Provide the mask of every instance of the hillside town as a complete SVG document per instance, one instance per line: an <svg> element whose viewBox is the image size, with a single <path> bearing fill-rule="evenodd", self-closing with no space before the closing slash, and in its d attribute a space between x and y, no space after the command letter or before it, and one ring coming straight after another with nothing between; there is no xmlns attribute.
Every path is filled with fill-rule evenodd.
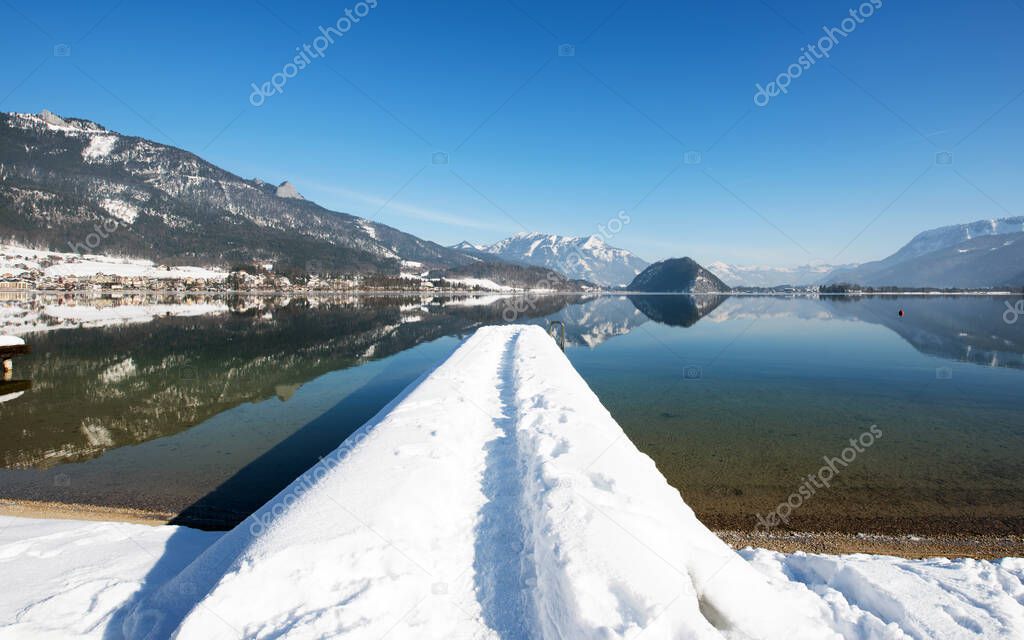
<svg viewBox="0 0 1024 640"><path fill-rule="evenodd" d="M139 291L168 292L283 292L290 293L348 291L505 291L514 289L483 278L446 278L442 272L426 270L421 263L402 262L402 272L396 275L379 273L326 275L300 273L287 275L276 272L274 263L256 263L238 266L232 270L187 266L168 266L145 260L35 250L12 246L0 246L0 291L84 292Z"/></svg>

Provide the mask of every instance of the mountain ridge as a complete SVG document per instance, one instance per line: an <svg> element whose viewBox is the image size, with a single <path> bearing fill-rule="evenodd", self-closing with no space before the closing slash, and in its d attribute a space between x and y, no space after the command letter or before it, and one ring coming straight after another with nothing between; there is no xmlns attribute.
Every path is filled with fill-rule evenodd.
<svg viewBox="0 0 1024 640"><path fill-rule="evenodd" d="M355 215L333 211L303 198L287 180L278 187L258 179L245 179L215 165L186 150L110 130L97 123L79 118L64 118L45 111L38 115L0 112L0 221L6 238L26 245L65 250L86 243L90 251L158 259L173 264L202 262L216 266L269 261L305 271L312 262L320 269L341 272L399 273L401 260L415 260L432 267L450 268L473 262L465 254ZM96 225L116 228L102 237L95 235Z"/></svg>
<svg viewBox="0 0 1024 640"><path fill-rule="evenodd" d="M604 238L596 234L585 236L567 236L534 232L522 232L485 246L464 241L448 247L486 261L491 255L511 262L548 268L558 272L570 279L586 280L602 286L613 287L624 286L649 264L627 250L608 245Z"/></svg>
<svg viewBox="0 0 1024 640"><path fill-rule="evenodd" d="M823 283L847 283L868 286L934 287L943 288L986 288L1024 285L1024 215L945 226L920 232L893 254L880 260L862 264L852 268L834 270L823 279Z"/></svg>

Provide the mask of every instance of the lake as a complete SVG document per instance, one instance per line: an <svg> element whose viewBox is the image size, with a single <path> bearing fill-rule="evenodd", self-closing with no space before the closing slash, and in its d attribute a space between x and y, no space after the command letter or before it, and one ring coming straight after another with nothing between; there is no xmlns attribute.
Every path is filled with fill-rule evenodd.
<svg viewBox="0 0 1024 640"><path fill-rule="evenodd" d="M1024 534L1024 322L1005 312L1018 299L995 296L812 297L633 295L525 298L367 295L305 298L132 295L105 298L12 294L0 302L0 332L23 335L34 352L15 361L14 379L0 388L0 498L126 507L177 515L177 522L208 528L228 528L249 514L341 442L416 378L440 362L479 326L505 322L564 323L566 354L638 448L647 453L705 523L714 528L749 529L807 483L807 478L869 432L851 461L839 463L829 485L802 499L788 520L791 529L897 533Z"/></svg>

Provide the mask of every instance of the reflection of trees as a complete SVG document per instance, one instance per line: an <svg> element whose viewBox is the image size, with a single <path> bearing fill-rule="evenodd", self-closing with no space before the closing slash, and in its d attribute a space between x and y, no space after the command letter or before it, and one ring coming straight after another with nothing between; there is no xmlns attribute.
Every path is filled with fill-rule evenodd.
<svg viewBox="0 0 1024 640"><path fill-rule="evenodd" d="M690 327L725 301L729 296L707 295L663 294L665 295L634 295L628 296L633 304L645 315L653 321L672 326Z"/></svg>
<svg viewBox="0 0 1024 640"><path fill-rule="evenodd" d="M274 395L287 396L300 385L325 373L385 357L443 336L468 334L478 326L502 322L503 301L477 306L460 306L457 299L398 296L332 298L226 298L230 313L190 317L160 317L146 323L59 330L27 335L36 355L21 362L21 373L34 380L34 389L16 401L0 405L0 455L6 468L42 467L93 457L104 450L178 433L238 404L260 401ZM540 298L521 315L526 318L553 314L568 303L567 298Z"/></svg>

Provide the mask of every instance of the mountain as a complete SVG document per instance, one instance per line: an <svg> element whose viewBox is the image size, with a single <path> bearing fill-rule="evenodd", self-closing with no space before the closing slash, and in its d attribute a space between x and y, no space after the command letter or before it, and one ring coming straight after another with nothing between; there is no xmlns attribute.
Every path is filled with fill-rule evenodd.
<svg viewBox="0 0 1024 640"><path fill-rule="evenodd" d="M471 243L467 241L463 241L449 247L454 250L468 252L486 252L486 245L480 245Z"/></svg>
<svg viewBox="0 0 1024 640"><path fill-rule="evenodd" d="M548 268L563 274L569 278L589 281L605 287L624 286L649 264L628 251L610 246L598 235L582 237L551 235L531 232L517 234L486 247L479 246L466 242L450 247L484 260L489 255L508 261Z"/></svg>
<svg viewBox="0 0 1024 640"><path fill-rule="evenodd" d="M830 283L844 282L868 286L928 287L947 288L983 288L1024 285L1024 217L1010 217L942 227L920 233L895 253L883 260L866 263L854 268L836 269L822 281Z"/></svg>
<svg viewBox="0 0 1024 640"><path fill-rule="evenodd" d="M491 262L481 260L472 264L454 267L432 275L444 275L447 279L455 281L461 280L470 283L477 281L484 289L489 287L489 281L500 286L521 289L529 289L567 291L583 291L597 288L592 283L581 280L571 280L559 273L547 268L495 260Z"/></svg>
<svg viewBox="0 0 1024 640"><path fill-rule="evenodd" d="M169 263L226 266L257 261L304 270L311 263L328 272L364 273L368 272L399 273L401 260L416 261L435 269L473 263L467 255L367 219L327 209L303 198L289 181L276 186L257 179L244 179L183 150L134 136L118 134L88 120L60 117L45 111L39 115L0 113L0 234L5 241L60 250L142 257Z"/></svg>
<svg viewBox="0 0 1024 640"><path fill-rule="evenodd" d="M633 279L626 289L630 291L656 292L707 293L727 292L730 288L716 276L688 257L664 260L651 265Z"/></svg>
<svg viewBox="0 0 1024 640"><path fill-rule="evenodd" d="M772 287L783 285L790 285L799 286L816 284L833 271L842 268L850 268L855 265L836 266L832 265L805 265L794 267L771 267L735 265L717 261L707 265L707 269L713 273L729 286Z"/></svg>

